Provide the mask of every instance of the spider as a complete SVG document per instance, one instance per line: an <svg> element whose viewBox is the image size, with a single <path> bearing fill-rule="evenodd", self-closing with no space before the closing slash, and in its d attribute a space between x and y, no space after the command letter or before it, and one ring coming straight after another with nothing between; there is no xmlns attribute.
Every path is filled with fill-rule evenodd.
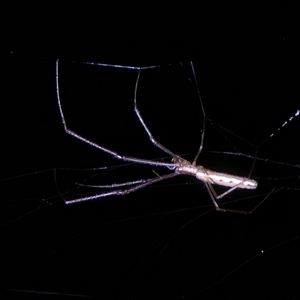
<svg viewBox="0 0 300 300"><path fill-rule="evenodd" d="M115 158L127 162L133 162L139 164L144 164L152 166L168 168L172 172L164 175L152 178L126 182L119 184L113 184L105 186L111 191L98 193L94 195L69 200L65 200L65 204L69 204L97 199L114 195L125 195L136 191L152 184L180 175L191 175L204 182L205 186L214 205L217 211L229 212L245 214L249 214L253 212L274 192L275 188L264 197L255 207L250 210L238 210L221 207L217 201L237 189L256 189L258 183L254 180L250 179L255 162L254 159L250 173L248 177L242 177L213 171L208 169L201 165L196 164L198 158L203 148L206 120L209 120L205 113L204 107L197 82L193 63L189 62L196 85L198 96L203 114L203 127L200 145L198 150L192 162L185 159L174 153L156 140L143 119L137 105L137 94L139 79L143 70L160 67L156 65L145 67L140 67L106 64L90 62L82 62L85 64L109 67L129 69L137 70L137 75L134 92L134 111L140 123L147 134L149 139L153 145L172 157L171 162L169 163L127 156L124 156L112 150L102 146L80 135L68 128L62 108L59 89L59 60L56 60L56 90L57 100L60 116L62 120L64 131L75 138L100 150L109 154ZM213 185L220 185L230 188L218 196Z"/></svg>

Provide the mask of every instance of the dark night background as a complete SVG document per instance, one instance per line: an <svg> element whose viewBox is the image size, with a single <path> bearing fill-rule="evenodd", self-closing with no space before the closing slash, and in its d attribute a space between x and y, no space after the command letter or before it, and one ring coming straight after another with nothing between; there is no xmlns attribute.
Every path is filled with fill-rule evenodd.
<svg viewBox="0 0 300 300"><path fill-rule="evenodd" d="M168 17L127 15L103 19L87 15L88 23L70 16L66 26L46 27L46 21L11 30L3 52L1 119L1 202L0 206L1 268L1 292L4 298L59 299L69 298L140 299L293 299L299 298L300 241L299 206L300 193L299 142L300 116L277 132L278 128L300 109L299 100L297 54L298 35L293 32L294 24L290 23L292 8L275 1L272 7L257 9L240 2L209 11L214 16L208 19L204 10L191 15L192 8L175 15L169 11ZM168 148L188 159L192 159L200 142L203 117L193 84L189 82L188 61L193 61L206 113L213 123L207 125L203 152L198 163L218 171L247 177L257 148L259 156L252 176L260 183L256 191L234 191L220 202L236 201L226 206L241 209L252 208L275 187L276 192L252 215L246 215L216 212L203 184L190 177L181 176L126 196L114 197L66 206L62 198L74 198L100 192L96 189L75 188L75 181L90 184L106 184L156 176L153 171L161 175L169 171L163 168L126 164L67 135L63 129L57 106L55 90L55 60L61 58L60 71L61 99L67 122L71 129L97 143L125 155L150 159L160 158L169 163L170 158L152 146L133 112L133 94L137 71L82 65L83 61L139 66L162 65L159 69L142 72L138 93L138 104L143 117L156 139ZM88 171L84 169L106 166L106 170ZM225 152L243 153L251 157L231 155ZM178 62L184 62L185 69L179 66ZM267 137L275 131L274 138Z"/></svg>

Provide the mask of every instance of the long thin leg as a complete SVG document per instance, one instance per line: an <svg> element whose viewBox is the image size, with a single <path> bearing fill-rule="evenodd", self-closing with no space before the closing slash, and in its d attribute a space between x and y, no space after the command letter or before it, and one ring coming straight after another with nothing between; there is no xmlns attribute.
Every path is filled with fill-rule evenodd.
<svg viewBox="0 0 300 300"><path fill-rule="evenodd" d="M155 65L142 67L130 66L121 65L113 64L98 63L94 62L80 62L81 64L92 65L108 67L124 69L140 70L151 69L160 67L160 65ZM76 61L72 61L75 62L76 64Z"/></svg>
<svg viewBox="0 0 300 300"><path fill-rule="evenodd" d="M191 67L195 83L198 96L201 106L201 108L203 116L203 122L202 129L201 140L199 148L196 154L192 163L194 165L198 164L197 163L198 158L202 151L204 143L205 132L206 124L206 115L203 103L200 92L197 79L195 72L194 67L192 62L190 62Z"/></svg>
<svg viewBox="0 0 300 300"><path fill-rule="evenodd" d="M83 197L71 200L65 200L66 205L67 204L71 204L85 201L89 201L114 195L125 195L136 191L145 187L153 184L179 175L179 173L172 173L164 175L157 177L150 179L145 180L145 182L126 189L120 190L115 190L108 192L98 194L91 196Z"/></svg>
<svg viewBox="0 0 300 300"><path fill-rule="evenodd" d="M115 188L124 187L128 186L141 184L146 182L149 180L147 179L139 179L141 180L130 181L121 183L117 183L105 185L91 185L79 183L76 183L77 186L87 187L94 188L111 189Z"/></svg>
<svg viewBox="0 0 300 300"><path fill-rule="evenodd" d="M111 150L107 148L103 147L98 144L91 141L83 137L71 130L67 127L64 115L61 104L60 96L59 91L59 78L58 73L59 69L58 66L59 60L56 60L56 92L59 110L65 132L70 135L90 145L107 153L120 160L131 162L133 162L155 166L161 166L171 168L171 169L175 167L176 165L172 163L166 163L155 161L150 160L131 157L127 156L123 156L114 151ZM173 155L172 152L167 152L168 154Z"/></svg>
<svg viewBox="0 0 300 300"><path fill-rule="evenodd" d="M228 212L238 213L241 214L250 214L254 212L257 208L261 206L270 195L275 192L276 187L273 188L253 209L249 210L240 210L230 209L224 208L219 206L216 200L217 197L215 196L217 195L212 185L208 182L204 182L207 190L214 205L217 211ZM226 192L220 195L221 197L217 198L219 199L224 196L237 187L234 187L232 188Z"/></svg>
<svg viewBox="0 0 300 300"><path fill-rule="evenodd" d="M179 158L179 156L171 151L155 140L152 134L145 123L138 109L137 104L137 94L138 84L140 76L141 70L138 73L138 74L135 87L134 100L134 110L138 118L144 129L147 133L150 140L153 144L155 146L173 157L175 157Z"/></svg>

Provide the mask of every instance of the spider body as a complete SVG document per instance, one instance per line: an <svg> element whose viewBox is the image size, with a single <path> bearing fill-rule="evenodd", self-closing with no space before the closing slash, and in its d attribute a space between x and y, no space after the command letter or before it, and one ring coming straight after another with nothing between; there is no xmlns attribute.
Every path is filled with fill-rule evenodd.
<svg viewBox="0 0 300 300"><path fill-rule="evenodd" d="M251 213L255 210L274 192L275 188L251 210L247 211L223 208L218 205L217 200L223 197L238 188L243 189L256 189L258 183L250 178L255 163L255 159L248 177L242 177L213 171L205 168L204 166L196 164L198 158L202 151L204 142L205 128L206 120L210 120L206 116L203 103L201 98L195 73L193 63L190 61L190 67L192 71L194 84L196 88L202 111L203 117L203 127L200 145L192 163L184 159L164 146L155 139L144 121L140 112L137 106L137 94L139 79L143 70L160 67L159 66L141 67L135 67L103 64L99 63L85 63L83 64L97 65L105 67L109 67L129 69L134 69L138 71L134 92L134 111L140 123L147 134L150 141L153 145L172 157L171 163L167 163L163 162L121 155L114 151L92 141L80 135L68 128L62 108L59 90L59 77L58 66L59 62L57 59L56 64L56 91L59 110L65 132L79 140L96 148L122 161L167 168L174 172L148 179L143 179L135 181L131 181L119 184L115 183L107 186L110 190L109 192L102 192L94 195L65 201L66 204L69 204L97 199L114 195L125 195L166 179L169 179L182 174L194 176L204 183L215 207L219 211L226 211L247 214ZM212 185L216 184L230 188L218 196ZM114 189L117 187L123 189Z"/></svg>

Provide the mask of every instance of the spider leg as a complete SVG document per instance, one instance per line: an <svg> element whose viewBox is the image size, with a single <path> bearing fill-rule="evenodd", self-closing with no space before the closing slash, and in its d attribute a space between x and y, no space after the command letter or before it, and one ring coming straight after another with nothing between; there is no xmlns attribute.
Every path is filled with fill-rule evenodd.
<svg viewBox="0 0 300 300"><path fill-rule="evenodd" d="M61 104L60 96L59 91L59 78L58 74L59 69L58 66L59 60L56 60L56 92L58 105L60 114L65 132L70 135L81 141L90 145L102 151L107 153L120 160L131 162L133 162L155 166L161 166L169 168L174 168L176 165L173 163L165 163L157 161L150 160L120 155L116 152L102 146L85 138L68 128L64 115ZM166 153L170 154L170 155L174 156L174 154L166 149Z"/></svg>
<svg viewBox="0 0 300 300"><path fill-rule="evenodd" d="M147 182L148 179L139 179L141 180L130 181L121 183L117 183L105 185L88 185L80 183L76 183L77 186L88 187L93 188L97 188L110 189L129 186L140 184Z"/></svg>
<svg viewBox="0 0 300 300"><path fill-rule="evenodd" d="M137 94L138 84L140 76L141 70L139 70L135 86L134 99L134 111L147 134L149 138L153 145L160 149L173 157L181 158L179 156L171 151L155 140L152 134L145 123L138 109L137 104Z"/></svg>
<svg viewBox="0 0 300 300"><path fill-rule="evenodd" d="M224 193L218 196L211 183L209 182L204 182L204 183L212 201L217 211L228 212L230 212L242 214L250 214L252 213L265 202L270 195L275 192L276 187L275 187L258 203L253 209L249 210L239 210L224 208L219 206L216 200L221 198L238 187L239 186L234 187L230 189Z"/></svg>
<svg viewBox="0 0 300 300"><path fill-rule="evenodd" d="M173 173L163 175L159 177L152 178L144 180L144 182L133 186L126 189L120 189L102 193L90 196L73 199L69 200L65 200L66 205L67 204L71 204L80 202L89 201L114 195L125 195L136 191L145 187L153 184L179 175L179 173Z"/></svg>
<svg viewBox="0 0 300 300"><path fill-rule="evenodd" d="M202 127L201 140L199 148L196 154L192 163L192 165L196 165L197 163L198 158L202 151L204 142L205 133L206 123L206 119L207 119L200 91L194 67L193 62L190 62L192 72L194 81L196 88L198 96L200 103L203 116L203 123Z"/></svg>

